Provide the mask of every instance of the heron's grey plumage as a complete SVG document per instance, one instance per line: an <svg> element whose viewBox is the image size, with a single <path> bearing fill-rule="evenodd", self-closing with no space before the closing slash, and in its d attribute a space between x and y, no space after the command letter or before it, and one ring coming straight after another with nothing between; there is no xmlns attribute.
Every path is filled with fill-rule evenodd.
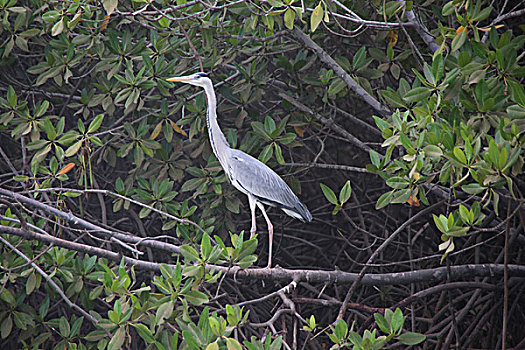
<svg viewBox="0 0 525 350"><path fill-rule="evenodd" d="M312 217L306 206L296 196L282 178L266 165L255 158L239 150L230 148L217 122L216 107L216 98L212 83L205 73L197 73L189 76L169 78L168 81L187 83L204 88L208 104L207 117L207 123L210 142L213 151L231 182L235 187L248 196L252 217L252 223L251 236L255 233L256 228L255 217L255 205L259 207L268 224L269 238L269 250L268 267L271 267L273 232L273 227L264 209L263 204L277 207L281 209L287 214L303 221L311 221Z"/></svg>
<svg viewBox="0 0 525 350"><path fill-rule="evenodd" d="M232 156L229 166L231 170L226 173L231 174L230 181L240 190L245 193L253 195L257 200L265 204L294 212L300 220L310 222L312 218L310 213L306 207L296 196L282 178L266 165L253 157L239 150L233 149L230 151Z"/></svg>

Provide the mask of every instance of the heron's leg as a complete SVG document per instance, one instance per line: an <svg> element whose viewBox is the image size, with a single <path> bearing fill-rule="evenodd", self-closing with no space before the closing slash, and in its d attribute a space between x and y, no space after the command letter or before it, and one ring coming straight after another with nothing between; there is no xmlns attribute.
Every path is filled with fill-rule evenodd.
<svg viewBox="0 0 525 350"><path fill-rule="evenodd" d="M263 205L257 201L257 205L260 209L261 210L266 221L268 226L269 242L269 252L268 263L267 268L271 268L272 260L273 237L273 226L265 210Z"/></svg>
<svg viewBox="0 0 525 350"><path fill-rule="evenodd" d="M250 205L252 224L250 233L250 237L251 239L254 235L256 231L256 217L255 213L256 205L256 201L254 197L250 195L248 196L249 202L249 207Z"/></svg>

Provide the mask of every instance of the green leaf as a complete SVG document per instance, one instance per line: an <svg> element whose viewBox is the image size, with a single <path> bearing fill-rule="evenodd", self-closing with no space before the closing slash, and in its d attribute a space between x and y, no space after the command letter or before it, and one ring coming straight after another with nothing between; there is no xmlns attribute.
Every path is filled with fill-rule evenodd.
<svg viewBox="0 0 525 350"><path fill-rule="evenodd" d="M379 153L371 149L369 150L369 154L372 164L375 165L378 169L380 166L380 158Z"/></svg>
<svg viewBox="0 0 525 350"><path fill-rule="evenodd" d="M406 188L409 184L409 181L401 177L395 176L388 179L387 178L386 184L390 187L396 189L402 189Z"/></svg>
<svg viewBox="0 0 525 350"><path fill-rule="evenodd" d="M352 190L350 180L348 180L345 184L341 190L339 194L339 201L341 205L347 202L349 199L351 195Z"/></svg>
<svg viewBox="0 0 525 350"><path fill-rule="evenodd" d="M52 28L51 33L52 36L56 36L63 32L64 26L64 19L62 19L55 23Z"/></svg>
<svg viewBox="0 0 525 350"><path fill-rule="evenodd" d="M443 233L447 233L448 229L448 225L446 221L446 218L442 215L441 215L438 217L437 215L433 214L433 219L435 224L439 231ZM445 220L442 219L445 218Z"/></svg>
<svg viewBox="0 0 525 350"><path fill-rule="evenodd" d="M264 140L265 141L272 141L272 139L266 131L264 125L260 122L256 121L251 123L252 128L257 135L261 136Z"/></svg>
<svg viewBox="0 0 525 350"><path fill-rule="evenodd" d="M240 343L236 340L232 338L226 338L226 342L227 348L229 350L242 350L242 347Z"/></svg>
<svg viewBox="0 0 525 350"><path fill-rule="evenodd" d="M455 1L450 1L444 5L442 9L442 14L443 16L447 16L453 13L456 5Z"/></svg>
<svg viewBox="0 0 525 350"><path fill-rule="evenodd" d="M79 150L82 145L83 141L81 140L79 140L72 145L66 150L65 155L66 157L70 157L76 154Z"/></svg>
<svg viewBox="0 0 525 350"><path fill-rule="evenodd" d="M399 94L393 91L387 90L383 90L382 89L381 94L384 98L388 104L395 108L402 108L406 105L402 98L399 95ZM377 116L373 118L376 119L376 125L377 123Z"/></svg>
<svg viewBox="0 0 525 350"><path fill-rule="evenodd" d="M487 6L482 10L475 16L471 19L474 21L482 21L488 18L493 9L493 7L491 6Z"/></svg>
<svg viewBox="0 0 525 350"><path fill-rule="evenodd" d="M310 19L311 31L314 32L322 21L324 15L323 11L322 2L319 2L319 3L313 11Z"/></svg>
<svg viewBox="0 0 525 350"><path fill-rule="evenodd" d="M469 211L465 206L461 204L459 208L459 212L460 216L464 223L471 224L471 221L469 217Z"/></svg>
<svg viewBox="0 0 525 350"><path fill-rule="evenodd" d="M364 65L366 56L366 47L364 46L362 46L355 54L352 61L352 65L354 69L358 69L362 67Z"/></svg>
<svg viewBox="0 0 525 350"><path fill-rule="evenodd" d="M462 47L465 42L467 38L467 30L465 27L460 33L455 36L452 42L451 47L451 51L454 52L458 50Z"/></svg>
<svg viewBox="0 0 525 350"><path fill-rule="evenodd" d="M44 123L44 129L46 133L47 138L51 141L55 140L57 134L55 129L49 118L45 118Z"/></svg>
<svg viewBox="0 0 525 350"><path fill-rule="evenodd" d="M276 158L279 164L285 164L285 161L282 154L282 150L280 146L276 143L274 143L275 151Z"/></svg>
<svg viewBox="0 0 525 350"><path fill-rule="evenodd" d="M435 85L436 81L436 79L429 65L425 62L423 70L425 78L431 85Z"/></svg>
<svg viewBox="0 0 525 350"><path fill-rule="evenodd" d="M29 295L31 294L35 287L37 280L36 275L34 272L29 275L29 276L26 283L26 294Z"/></svg>
<svg viewBox="0 0 525 350"><path fill-rule="evenodd" d="M342 319L339 319L334 329L336 337L341 340L345 339L348 333L348 326L346 322Z"/></svg>
<svg viewBox="0 0 525 350"><path fill-rule="evenodd" d="M283 7L285 5L282 1L278 0L268 0L268 3L273 7Z"/></svg>
<svg viewBox="0 0 525 350"><path fill-rule="evenodd" d="M210 254L211 250L211 241L209 235L206 233L204 233L202 237L201 244L201 254L203 257L204 258L208 258Z"/></svg>
<svg viewBox="0 0 525 350"><path fill-rule="evenodd" d="M426 156L428 156L432 158L440 158L443 154L441 148L435 145L428 145L422 148Z"/></svg>
<svg viewBox="0 0 525 350"><path fill-rule="evenodd" d="M328 89L328 93L330 97L334 96L341 91L346 87L346 83L340 78L336 78L330 85Z"/></svg>
<svg viewBox="0 0 525 350"><path fill-rule="evenodd" d="M295 133L285 133L283 136L278 139L280 143L284 144L282 145L287 145L294 141L297 136Z"/></svg>
<svg viewBox="0 0 525 350"><path fill-rule="evenodd" d="M110 350L116 350L121 349L122 345L124 344L126 333L125 334L125 329L123 327L119 327L111 339L111 340L108 345L107 349Z"/></svg>
<svg viewBox="0 0 525 350"><path fill-rule="evenodd" d="M183 256L187 259L191 261L195 261L199 260L199 256L196 250L192 247L188 245L183 245L180 247L180 251Z"/></svg>
<svg viewBox="0 0 525 350"><path fill-rule="evenodd" d="M499 157L500 153L499 152L498 147L493 139L491 139L489 143L488 157L491 163L495 165L497 165L499 162Z"/></svg>
<svg viewBox="0 0 525 350"><path fill-rule="evenodd" d="M261 152L258 158L261 162L266 163L271 157L273 153L273 149L272 144L270 144L266 146L265 147Z"/></svg>
<svg viewBox="0 0 525 350"><path fill-rule="evenodd" d="M472 195L476 195L486 190L486 187L484 187L477 183L472 183L470 184L469 184L462 186L462 190L467 193Z"/></svg>
<svg viewBox="0 0 525 350"><path fill-rule="evenodd" d="M165 319L170 317L173 311L174 307L174 302L172 301L168 301L168 302L161 304L158 308L156 312L155 320L155 324L158 326L163 324Z"/></svg>
<svg viewBox="0 0 525 350"><path fill-rule="evenodd" d="M285 25L288 29L292 30L294 25L294 20L296 15L295 11L290 8L288 8L285 13L284 16L284 21Z"/></svg>
<svg viewBox="0 0 525 350"><path fill-rule="evenodd" d="M264 122L264 128L265 132L269 135L273 133L272 132L276 130L276 126L275 122L270 116L266 116Z"/></svg>
<svg viewBox="0 0 525 350"><path fill-rule="evenodd" d="M219 346L217 342L217 339L215 342L208 344L208 347L207 345L206 350L219 350Z"/></svg>
<svg viewBox="0 0 525 350"><path fill-rule="evenodd" d="M11 108L15 108L17 104L17 96L12 86L10 85L8 88L7 94L7 98L9 105Z"/></svg>
<svg viewBox="0 0 525 350"><path fill-rule="evenodd" d="M25 182L29 180L29 177L25 175L17 175L13 177L13 180L17 182Z"/></svg>
<svg viewBox="0 0 525 350"><path fill-rule="evenodd" d="M466 164L467 164L467 160L465 155L463 151L457 145L453 150L454 155L458 161L459 160L461 163Z"/></svg>
<svg viewBox="0 0 525 350"><path fill-rule="evenodd" d="M103 0L103 6L106 11L107 15L111 15L114 11L116 8L118 4L118 0Z"/></svg>
<svg viewBox="0 0 525 350"><path fill-rule="evenodd" d="M155 341L155 338L154 338L152 333L149 328L142 324L132 324L132 325L137 331L137 332L142 339L148 343L151 343Z"/></svg>
<svg viewBox="0 0 525 350"><path fill-rule="evenodd" d="M507 112L512 119L525 119L525 108L519 105L510 105L512 106L507 107Z"/></svg>
<svg viewBox="0 0 525 350"><path fill-rule="evenodd" d="M381 195L376 204L376 210L378 210L386 206L392 202L395 190L390 190L392 191L387 192L382 195Z"/></svg>
<svg viewBox="0 0 525 350"><path fill-rule="evenodd" d="M512 100L517 103L523 107L525 107L525 97L524 88L522 84L513 80L509 79L507 82L511 92Z"/></svg>
<svg viewBox="0 0 525 350"><path fill-rule="evenodd" d="M441 80L444 74L444 63L443 56L440 52L439 54L435 55L433 59L432 66L432 71L433 75L435 78L436 82Z"/></svg>
<svg viewBox="0 0 525 350"><path fill-rule="evenodd" d="M12 330L13 323L12 318L10 314L8 314L8 315L2 322L0 326L1 331L0 335L1 334L2 339L3 339L7 338L10 334Z"/></svg>
<svg viewBox="0 0 525 350"><path fill-rule="evenodd" d="M187 301L196 306L201 305L208 302L209 298L203 293L199 291L195 290L192 290L186 294L184 294L186 298Z"/></svg>
<svg viewBox="0 0 525 350"><path fill-rule="evenodd" d="M407 345L415 345L425 341L426 337L425 335L419 333L407 332L406 332L397 337L397 341L398 339L402 344Z"/></svg>
<svg viewBox="0 0 525 350"><path fill-rule="evenodd" d="M404 97L404 100L410 103L412 103L425 100L429 97L432 91L430 88L424 87L417 87L407 92Z"/></svg>
<svg viewBox="0 0 525 350"><path fill-rule="evenodd" d="M389 323L388 323L383 315L379 313L374 313L374 318L376 322L376 323L382 332L386 334L390 334L391 330L390 329L391 327Z"/></svg>
<svg viewBox="0 0 525 350"><path fill-rule="evenodd" d="M87 133L92 133L99 129L100 125L101 126L104 116L103 114L100 114L96 116L90 124L89 124Z"/></svg>
<svg viewBox="0 0 525 350"><path fill-rule="evenodd" d="M404 321L404 317L400 308L396 308L392 318L392 328L395 333L402 329Z"/></svg>
<svg viewBox="0 0 525 350"><path fill-rule="evenodd" d="M321 183L320 185L323 193L329 202L335 205L339 204L338 203L337 198L335 194L332 189L331 189L327 186L326 185Z"/></svg>
<svg viewBox="0 0 525 350"><path fill-rule="evenodd" d="M60 334L64 337L69 337L70 331L70 326L67 320L63 315L59 320L59 328Z"/></svg>

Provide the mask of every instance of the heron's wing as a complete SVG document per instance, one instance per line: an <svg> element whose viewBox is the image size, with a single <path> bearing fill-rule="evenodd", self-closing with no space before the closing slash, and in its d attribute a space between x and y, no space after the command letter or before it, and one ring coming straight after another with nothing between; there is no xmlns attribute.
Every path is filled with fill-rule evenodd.
<svg viewBox="0 0 525 350"><path fill-rule="evenodd" d="M306 207L297 197L281 177L270 168L263 163L251 156L239 150L232 149L231 157L228 163L229 171L229 175L232 182L241 191L253 196L259 201L265 204L279 207L289 214L289 211L298 214L293 216L307 221L311 221L311 215Z"/></svg>

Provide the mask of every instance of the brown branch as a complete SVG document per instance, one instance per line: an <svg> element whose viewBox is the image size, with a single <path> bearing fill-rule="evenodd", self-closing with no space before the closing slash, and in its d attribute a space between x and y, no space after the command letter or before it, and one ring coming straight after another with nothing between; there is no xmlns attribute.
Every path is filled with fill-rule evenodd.
<svg viewBox="0 0 525 350"><path fill-rule="evenodd" d="M109 230L100 226L93 224L70 213L65 212L31 198L0 188L0 194L13 199L21 203L33 206L56 216L64 219L74 224L107 236L116 238L129 243L140 244L153 248L179 254L180 252L179 248L175 245L153 240L144 240L141 238L131 235ZM101 191L99 190L87 190L90 191ZM112 194L112 193L107 190L108 194Z"/></svg>
<svg viewBox="0 0 525 350"><path fill-rule="evenodd" d="M361 270L357 279L353 283L349 289L346 296L342 306L341 307L337 319L341 319L344 315L346 310L347 304L349 303L352 296L362 278L363 278L368 267L367 265L373 262L376 257L395 239L398 235L401 232L411 223L416 219L420 217L433 210L437 207L443 204L444 201L440 201L429 207L419 212L407 220L392 233L372 254L367 261L365 266Z"/></svg>
<svg viewBox="0 0 525 350"><path fill-rule="evenodd" d="M416 31L433 53L437 51L440 47L436 42L433 36L429 32L427 28L421 23L419 22L414 13L412 9L411 11L406 11L406 16L409 22L407 23L411 23ZM404 2L404 0L400 2Z"/></svg>
<svg viewBox="0 0 525 350"><path fill-rule="evenodd" d="M446 266L428 269L403 272L365 274L351 273L338 270L325 271L321 270L287 269L278 267L269 269L265 268L256 268L242 269L237 266L229 267L207 264L206 268L224 273L233 278L251 280L255 279L287 282L294 281L299 282L303 281L311 283L328 283L347 284L352 283L360 279L360 284L377 286L386 285L402 285L421 282L438 282L447 280L449 274L451 280L465 278L502 276L506 267L502 264L474 264L451 266L449 272ZM115 252L66 240L56 237L18 228L6 226L0 226L0 233L11 234L53 244L57 246L94 255L118 262L122 259L129 265L133 265L139 269L160 272L160 263L150 262L123 256ZM511 264L507 266L509 277L525 277L525 266Z"/></svg>
<svg viewBox="0 0 525 350"><path fill-rule="evenodd" d="M352 90L364 101L382 115L386 116L390 114L390 111L364 89L321 47L314 42L309 36L296 27L293 28L292 33L303 42L306 46L314 51L321 61L328 65L348 86Z"/></svg>
<svg viewBox="0 0 525 350"><path fill-rule="evenodd" d="M2 237L0 235L0 242L1 242L12 250L18 255L28 262L47 282L59 295L66 303L69 307L78 311L85 317L90 320L94 324L98 324L98 320L90 314L70 300L58 285L54 282L50 276L28 257Z"/></svg>
<svg viewBox="0 0 525 350"><path fill-rule="evenodd" d="M328 127L329 127L342 136L352 144L365 152L369 152L370 147L365 144L340 126L336 124L331 120L321 115L316 113L308 107L303 104L292 97L288 95L283 92L279 92L278 95L296 107L303 112L307 114L312 116Z"/></svg>
<svg viewBox="0 0 525 350"><path fill-rule="evenodd" d="M362 173L371 174L373 173L368 172L365 168L349 166L345 165L334 164L312 163L284 163L283 166L296 167L318 168L338 170Z"/></svg>

